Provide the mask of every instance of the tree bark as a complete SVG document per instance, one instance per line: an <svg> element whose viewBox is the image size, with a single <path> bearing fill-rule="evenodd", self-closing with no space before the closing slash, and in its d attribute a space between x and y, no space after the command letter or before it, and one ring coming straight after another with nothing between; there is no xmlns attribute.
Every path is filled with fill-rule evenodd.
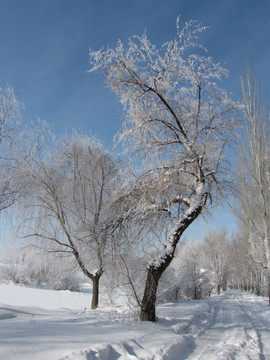
<svg viewBox="0 0 270 360"><path fill-rule="evenodd" d="M166 249L168 245L165 245L165 256L163 252L148 268L147 273L147 277L144 292L144 294L141 305L140 321L149 321L156 322L156 303L158 283L161 276L170 264L174 256L175 249L180 238L183 233L194 220L198 217L202 210L201 202L197 207L194 207L192 211L190 211L183 218L179 220L178 225L173 228L170 238L169 245L173 250L167 254ZM204 195L202 195L203 200Z"/></svg>
<svg viewBox="0 0 270 360"><path fill-rule="evenodd" d="M267 269L267 279L268 285L267 283L268 291L268 304L270 307L270 269Z"/></svg>
<svg viewBox="0 0 270 360"><path fill-rule="evenodd" d="M103 271L102 267L98 268L100 269L94 273L94 274L89 271L85 266L78 252L73 244L72 240L69 238L70 243L73 247L73 253L78 263L78 264L83 272L92 282L92 296L91 309L95 309L98 307L99 297L99 280L103 273Z"/></svg>
<svg viewBox="0 0 270 360"><path fill-rule="evenodd" d="M267 285L268 299L268 303L270 307L270 242L269 229L268 227L267 235L267 239L265 241L265 247L267 263Z"/></svg>
<svg viewBox="0 0 270 360"><path fill-rule="evenodd" d="M162 273L161 269L154 269L152 268L148 270L148 272L147 277L144 294L142 302L140 318L141 321L150 321L155 322L156 320L156 297L158 285L159 280Z"/></svg>
<svg viewBox="0 0 270 360"><path fill-rule="evenodd" d="M92 277L92 296L91 309L96 309L98 307L99 299L99 282L101 275L101 273L99 273Z"/></svg>
<svg viewBox="0 0 270 360"><path fill-rule="evenodd" d="M222 283L222 290L225 291L227 290L227 270L225 270L223 274Z"/></svg>

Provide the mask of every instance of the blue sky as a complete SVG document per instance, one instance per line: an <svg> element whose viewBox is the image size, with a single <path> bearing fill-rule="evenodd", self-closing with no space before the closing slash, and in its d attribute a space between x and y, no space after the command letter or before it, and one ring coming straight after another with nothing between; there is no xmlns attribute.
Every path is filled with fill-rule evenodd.
<svg viewBox="0 0 270 360"><path fill-rule="evenodd" d="M47 0L0 0L0 86L4 87L8 83L13 86L16 95L25 105L23 116L25 120L38 117L54 124L57 133L63 133L75 128L99 137L107 148L112 148L114 134L121 128L121 108L115 96L107 89L102 77L94 74L87 74L89 48L96 49L116 45L118 39L125 41L131 36L137 34L141 35L145 30L153 43L161 44L175 37L176 33L176 18L180 14L183 23L191 19L196 20L210 28L201 38L201 42L209 51L209 55L224 65L230 72L230 78L224 82L224 86L233 93L234 98L240 98L240 69L249 59L260 78L263 91L267 94L270 81L269 73L270 55L270 0L264 0ZM229 223L233 220L227 212L223 212L219 221Z"/></svg>

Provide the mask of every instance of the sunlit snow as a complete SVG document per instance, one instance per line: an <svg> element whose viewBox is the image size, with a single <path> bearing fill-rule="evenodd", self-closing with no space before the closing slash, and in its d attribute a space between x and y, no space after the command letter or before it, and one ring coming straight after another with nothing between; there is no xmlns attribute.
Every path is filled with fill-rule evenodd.
<svg viewBox="0 0 270 360"><path fill-rule="evenodd" d="M8 285L0 285L0 359L25 360L41 360L45 359L56 360L87 360L96 359L107 360L126 359L157 360L165 359L169 360L200 359L215 360L236 359L265 360L270 358L270 309L267 304L267 299L255 296L247 292L230 291L203 301L182 301L178 303L161 305L157 307L158 322L154 323L140 322L134 318L134 314L126 306L110 307L103 305L99 310L90 310L90 293L74 293L67 291L54 291L39 289L34 289Z"/></svg>

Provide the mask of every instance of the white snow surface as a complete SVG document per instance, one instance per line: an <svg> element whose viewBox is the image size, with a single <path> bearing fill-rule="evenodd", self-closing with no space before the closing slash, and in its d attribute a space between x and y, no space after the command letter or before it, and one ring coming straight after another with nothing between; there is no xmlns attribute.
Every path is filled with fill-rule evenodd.
<svg viewBox="0 0 270 360"><path fill-rule="evenodd" d="M157 311L158 321L154 323L136 321L125 306L114 307L104 306L96 310L90 310L90 293L74 293L67 291L54 291L7 285L0 285L0 360L89 360L95 359L108 360L134 359L149 360L185 360L221 360L234 359L265 360L270 359L270 309L266 298L257 297L248 292L228 291L219 296L215 296L203 301L182 301L178 303L158 306Z"/></svg>

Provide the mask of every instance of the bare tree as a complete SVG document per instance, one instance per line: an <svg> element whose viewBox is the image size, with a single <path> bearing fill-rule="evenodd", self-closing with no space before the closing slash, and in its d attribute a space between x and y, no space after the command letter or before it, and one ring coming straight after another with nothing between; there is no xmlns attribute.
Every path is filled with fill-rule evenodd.
<svg viewBox="0 0 270 360"><path fill-rule="evenodd" d="M253 263L259 265L266 270L267 276L269 303L270 306L270 204L270 163L269 140L269 112L263 110L260 104L259 90L255 82L253 81L250 69L247 69L246 79L242 78L242 87L244 108L245 124L243 132L243 139L240 146L240 155L238 170L239 186L237 197L239 206L237 214L243 234L250 244L249 251L249 255Z"/></svg>
<svg viewBox="0 0 270 360"><path fill-rule="evenodd" d="M75 134L73 136L63 138L50 150L43 151L38 144L37 148L38 152L36 157L25 159L22 168L24 175L28 182L25 192L25 200L28 205L29 218L25 221L23 229L27 237L35 238L36 246L40 246L46 250L56 252L64 256L69 255L73 256L77 264L85 275L93 282L92 309L96 308L98 304L99 288L99 281L104 269L104 260L110 233L111 214L110 209L111 197L113 192L118 184L116 180L117 168L111 156L105 152L99 142L88 137Z"/></svg>
<svg viewBox="0 0 270 360"><path fill-rule="evenodd" d="M230 243L227 236L225 229L218 231L209 231L206 235L203 243L202 248L205 254L205 258L208 264L208 269L213 275L213 281L216 287L216 291L219 296L220 294L221 288L225 291L227 288L227 278L228 268L230 257Z"/></svg>
<svg viewBox="0 0 270 360"><path fill-rule="evenodd" d="M249 244L245 237L240 234L232 237L231 241L231 245L229 251L230 251L229 272L229 285L232 289L251 290L253 289L252 278L252 271L251 260L248 256L249 250Z"/></svg>
<svg viewBox="0 0 270 360"><path fill-rule="evenodd" d="M216 199L219 192L224 191L228 183L224 171L224 149L235 130L235 118L232 113L238 107L216 83L228 73L221 65L214 62L212 58L203 55L203 49L196 44L197 35L206 29L193 21L188 22L181 31L177 20L177 38L164 44L159 48L152 44L145 35L132 38L126 47L120 40L115 49L110 48L105 51L90 51L90 71L102 71L109 85L119 97L124 109L125 119L123 130L119 137L124 143L129 155L133 151L135 155L134 165L138 170L134 181L119 200L127 218L132 213L139 223L148 216L153 223L165 217L171 225L171 229L167 237L163 236L163 241L148 263L144 294L141 304L141 321L156 321L156 296L159 279L171 262L177 245L182 234L202 212L212 200Z"/></svg>
<svg viewBox="0 0 270 360"><path fill-rule="evenodd" d="M0 211L6 209L13 204L16 198L18 188L17 187L16 178L14 174L15 172L15 167L16 159L11 154L10 149L15 140L16 128L20 120L20 114L19 110L21 106L14 94L13 90L9 85L4 89L0 88Z"/></svg>

